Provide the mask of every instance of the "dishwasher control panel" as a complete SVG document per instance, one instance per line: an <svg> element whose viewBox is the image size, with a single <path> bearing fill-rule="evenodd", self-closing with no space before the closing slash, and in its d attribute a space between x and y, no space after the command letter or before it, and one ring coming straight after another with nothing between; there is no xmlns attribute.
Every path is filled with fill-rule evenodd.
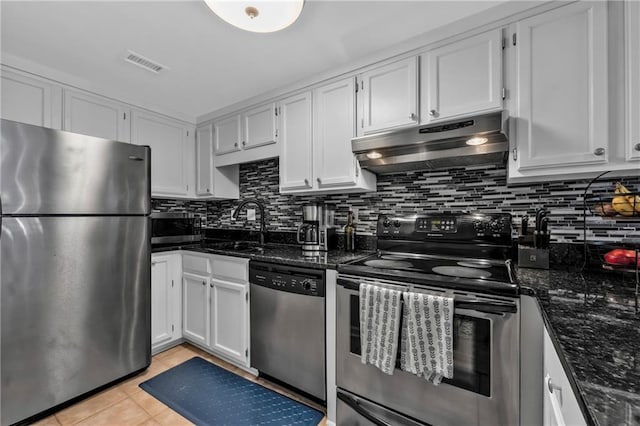
<svg viewBox="0 0 640 426"><path fill-rule="evenodd" d="M251 284L282 291L304 295L320 297L325 297L325 274L323 270L318 270L306 268L292 267L285 265L273 264L261 262L250 262L249 273L249 280Z"/></svg>

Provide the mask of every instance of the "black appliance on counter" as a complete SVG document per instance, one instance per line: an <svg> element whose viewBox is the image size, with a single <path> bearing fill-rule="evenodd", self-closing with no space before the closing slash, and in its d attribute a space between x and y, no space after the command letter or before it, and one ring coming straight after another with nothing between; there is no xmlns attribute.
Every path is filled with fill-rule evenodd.
<svg viewBox="0 0 640 426"><path fill-rule="evenodd" d="M152 245L173 244L189 244L201 241L202 235L200 216L196 214L187 212L157 212L151 214L152 232L152 236L151 241Z"/></svg>
<svg viewBox="0 0 640 426"><path fill-rule="evenodd" d="M519 289L512 266L511 221L510 214L441 214L437 213L398 217L380 216L377 223L378 251L370 256L338 267L337 308L337 381L338 391L337 424L392 424L411 425L434 424L519 424ZM406 291L432 293L454 298L454 377L436 386L422 378L401 370L398 361L393 375L387 375L373 366L361 363L359 288L360 283L371 283Z"/></svg>

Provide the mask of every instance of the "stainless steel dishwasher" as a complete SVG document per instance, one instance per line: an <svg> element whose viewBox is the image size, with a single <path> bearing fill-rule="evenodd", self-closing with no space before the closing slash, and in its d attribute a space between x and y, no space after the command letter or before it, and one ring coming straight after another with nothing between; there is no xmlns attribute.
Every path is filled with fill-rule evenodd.
<svg viewBox="0 0 640 426"><path fill-rule="evenodd" d="M251 261L249 266L250 278L250 286L251 366L259 371L261 375L273 378L324 401L326 400L325 346L325 271L278 264Z"/></svg>

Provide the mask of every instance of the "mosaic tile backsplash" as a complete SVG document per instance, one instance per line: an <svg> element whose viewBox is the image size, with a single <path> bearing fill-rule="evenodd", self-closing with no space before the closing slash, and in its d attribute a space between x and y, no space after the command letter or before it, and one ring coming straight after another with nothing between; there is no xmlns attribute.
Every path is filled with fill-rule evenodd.
<svg viewBox="0 0 640 426"><path fill-rule="evenodd" d="M301 206L307 203L322 201L336 205L336 221L341 227L346 224L348 211L352 208L358 209L357 233L374 236L378 214L413 214L417 212L441 212L465 210L483 212L511 212L514 216L514 223L518 224L525 214L533 217L537 208L544 206L550 211L550 226L553 242L582 242L583 224L583 192L589 180L537 183L524 186L506 187L507 171L505 167L495 166L483 166L378 176L377 191L372 193L344 194L325 196L302 196L280 195L279 190L278 158L240 165L240 199L255 198L264 201L267 209L267 229L271 231L295 231L302 219ZM587 240L592 241L606 241L617 242L624 238L640 238L640 218L616 220L604 219L587 212ZM260 221L246 222L246 212L242 211L237 221L232 221L231 212L238 204L237 200L206 202L207 217L205 226L211 228L257 229ZM153 199L153 209L186 210L191 209L202 214L204 202L165 200ZM614 182L621 181L631 190L640 190L640 182L637 178L621 179L602 179L593 185L591 192L604 194L613 190Z"/></svg>

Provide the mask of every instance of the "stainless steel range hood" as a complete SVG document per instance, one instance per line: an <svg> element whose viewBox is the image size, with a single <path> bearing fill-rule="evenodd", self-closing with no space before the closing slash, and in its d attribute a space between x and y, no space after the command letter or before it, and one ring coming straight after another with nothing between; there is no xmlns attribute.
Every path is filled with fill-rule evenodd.
<svg viewBox="0 0 640 426"><path fill-rule="evenodd" d="M368 169L377 174L387 174L413 170L420 170L458 167L471 165L494 164L504 164L508 155L507 126L508 116L505 110L481 115L429 125L418 126L359 137L352 139L352 149L362 168Z"/></svg>

